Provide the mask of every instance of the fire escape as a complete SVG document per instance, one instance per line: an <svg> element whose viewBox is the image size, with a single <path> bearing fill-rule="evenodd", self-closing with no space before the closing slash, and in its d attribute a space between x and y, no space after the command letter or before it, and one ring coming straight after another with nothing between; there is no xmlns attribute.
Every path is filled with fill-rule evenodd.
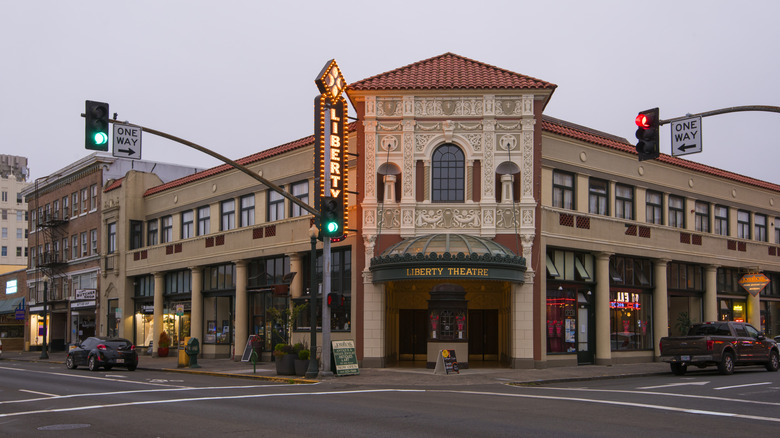
<svg viewBox="0 0 780 438"><path fill-rule="evenodd" d="M67 230L68 217L67 212L59 211L51 212L48 208L37 217L36 244L38 248L37 261L37 267L41 279L49 278L48 300L53 301L67 300L66 291L64 280L65 276L64 271L68 261L66 248L62 246L68 237ZM42 300L42 288L38 288L38 298Z"/></svg>

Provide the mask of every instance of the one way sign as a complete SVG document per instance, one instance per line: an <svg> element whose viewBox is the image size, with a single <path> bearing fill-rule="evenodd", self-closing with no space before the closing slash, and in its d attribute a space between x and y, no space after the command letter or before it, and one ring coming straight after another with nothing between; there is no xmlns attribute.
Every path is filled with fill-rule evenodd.
<svg viewBox="0 0 780 438"><path fill-rule="evenodd" d="M134 159L141 159L141 149L142 129L136 126L117 123L113 123L113 144L112 155L116 157Z"/></svg>
<svg viewBox="0 0 780 438"><path fill-rule="evenodd" d="M671 152L673 156L678 156L701 152L702 151L701 128L701 117L694 117L671 122L672 148Z"/></svg>

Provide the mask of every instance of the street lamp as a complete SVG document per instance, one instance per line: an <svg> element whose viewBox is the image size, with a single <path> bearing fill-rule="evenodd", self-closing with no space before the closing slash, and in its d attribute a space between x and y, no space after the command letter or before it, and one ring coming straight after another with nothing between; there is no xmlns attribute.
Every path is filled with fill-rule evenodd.
<svg viewBox="0 0 780 438"><path fill-rule="evenodd" d="M311 352L309 366L304 376L311 379L316 378L319 372L319 368L316 353L317 335L316 330L317 300L316 302L317 292L316 265L317 259L316 246L317 242L318 230L313 224L309 231L311 245L310 266L310 286L309 290L310 294L310 326L311 330L310 351Z"/></svg>

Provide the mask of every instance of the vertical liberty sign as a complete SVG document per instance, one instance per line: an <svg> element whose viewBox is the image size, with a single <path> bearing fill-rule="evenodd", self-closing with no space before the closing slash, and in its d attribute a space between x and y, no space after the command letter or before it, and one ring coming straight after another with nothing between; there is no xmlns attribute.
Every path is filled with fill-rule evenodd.
<svg viewBox="0 0 780 438"><path fill-rule="evenodd" d="M348 221L347 212L348 198L346 192L348 185L348 174L347 113L347 105L346 100L342 95L346 85L345 81L335 61L331 59L325 66L315 81L321 94L315 98L315 135L316 147L315 158L316 188L318 192L315 198L315 207L322 212L321 204L324 199L335 200L338 205L338 210L345 228Z"/></svg>

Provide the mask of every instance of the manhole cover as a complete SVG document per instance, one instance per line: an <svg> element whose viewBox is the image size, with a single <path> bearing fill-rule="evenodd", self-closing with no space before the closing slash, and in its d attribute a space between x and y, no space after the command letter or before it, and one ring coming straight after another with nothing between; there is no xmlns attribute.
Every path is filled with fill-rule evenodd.
<svg viewBox="0 0 780 438"><path fill-rule="evenodd" d="M91 426L90 424L58 424L56 425L43 426L36 428L39 430L70 430L83 428L87 428Z"/></svg>

